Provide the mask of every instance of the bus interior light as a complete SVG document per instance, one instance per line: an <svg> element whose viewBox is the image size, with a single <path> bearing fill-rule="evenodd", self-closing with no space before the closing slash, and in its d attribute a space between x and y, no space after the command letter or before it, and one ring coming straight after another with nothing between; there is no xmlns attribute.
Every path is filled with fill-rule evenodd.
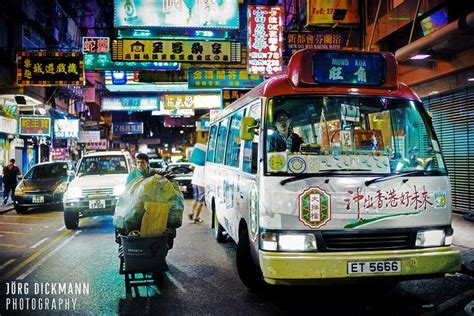
<svg viewBox="0 0 474 316"><path fill-rule="evenodd" d="M415 246L420 247L426 247L443 246L445 243L445 234L444 230L429 230L425 231L419 231L417 234Z"/></svg>

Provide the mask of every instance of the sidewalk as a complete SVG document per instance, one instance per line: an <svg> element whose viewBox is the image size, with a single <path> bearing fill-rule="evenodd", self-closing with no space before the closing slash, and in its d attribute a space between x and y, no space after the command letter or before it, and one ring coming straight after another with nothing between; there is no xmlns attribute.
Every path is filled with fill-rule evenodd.
<svg viewBox="0 0 474 316"><path fill-rule="evenodd" d="M469 275L474 276L474 221L470 221L465 219L462 215L458 214L453 214L452 221L452 225L454 230L453 239L453 245L455 249L461 251L462 259L462 272Z"/></svg>

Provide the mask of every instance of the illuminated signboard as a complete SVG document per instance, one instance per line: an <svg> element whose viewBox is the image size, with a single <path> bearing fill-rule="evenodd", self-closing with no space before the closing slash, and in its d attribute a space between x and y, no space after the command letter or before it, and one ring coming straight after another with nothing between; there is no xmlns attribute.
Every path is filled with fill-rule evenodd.
<svg viewBox="0 0 474 316"><path fill-rule="evenodd" d="M79 120L77 119L55 119L54 122L54 132L55 138L78 138L79 136Z"/></svg>
<svg viewBox="0 0 474 316"><path fill-rule="evenodd" d="M82 46L83 44L82 52L85 53L109 53L110 49L110 38L108 37L83 37Z"/></svg>
<svg viewBox="0 0 474 316"><path fill-rule="evenodd" d="M174 27L197 28L206 28L237 29L239 26L239 9L237 0L222 0L218 1L198 0L114 0L114 27Z"/></svg>
<svg viewBox="0 0 474 316"><path fill-rule="evenodd" d="M259 6L249 5L247 18L248 22L248 65L247 69L250 74L257 74L270 75L277 74L282 72L282 35L283 31L282 26L282 19L283 9L279 7Z"/></svg>
<svg viewBox="0 0 474 316"><path fill-rule="evenodd" d="M307 1L307 25L314 25L327 24L334 25L335 23L344 24L359 24L358 1L320 0ZM334 17L338 17L335 20Z"/></svg>
<svg viewBox="0 0 474 316"><path fill-rule="evenodd" d="M84 54L84 66L85 70L95 71L102 70L112 70L110 71L119 70L131 71L138 70L180 70L181 64L177 62L134 62L112 61L110 54Z"/></svg>
<svg viewBox="0 0 474 316"><path fill-rule="evenodd" d="M120 122L116 123L113 123L113 133L116 134L143 134L143 122Z"/></svg>
<svg viewBox="0 0 474 316"><path fill-rule="evenodd" d="M287 39L286 43L290 53L292 56L297 50L306 49L342 49L344 42L343 33L338 31L328 30L323 31L304 32L292 31L287 31Z"/></svg>
<svg viewBox="0 0 474 316"><path fill-rule="evenodd" d="M211 109L220 108L220 95L216 94L204 95L193 95L164 95L163 106L165 110L171 110L194 109Z"/></svg>
<svg viewBox="0 0 474 316"><path fill-rule="evenodd" d="M233 41L204 41L164 39L156 40L126 39L114 40L112 46L112 60L127 61L168 61L210 63L237 63L241 61L241 43Z"/></svg>
<svg viewBox="0 0 474 316"><path fill-rule="evenodd" d="M102 100L101 110L106 111L153 111L159 109L159 99L155 97L104 97Z"/></svg>
<svg viewBox="0 0 474 316"><path fill-rule="evenodd" d="M249 75L247 71L242 69L213 70L203 70L198 69L196 70L189 70L188 81L189 88L215 88L232 87L253 88L263 81L263 77L259 75Z"/></svg>
<svg viewBox="0 0 474 316"><path fill-rule="evenodd" d="M225 107L229 106L231 104L247 93L251 89L222 89L222 106Z"/></svg>
<svg viewBox="0 0 474 316"><path fill-rule="evenodd" d="M21 116L19 124L19 135L44 136L50 136L50 124L51 120L50 117L28 116Z"/></svg>
<svg viewBox="0 0 474 316"><path fill-rule="evenodd" d="M385 61L382 55L377 54L365 53L337 52L316 52L313 56L313 74L316 82L324 84L337 84L360 85L382 85L385 81Z"/></svg>
<svg viewBox="0 0 474 316"><path fill-rule="evenodd" d="M31 85L83 85L84 83L82 54L78 53L69 53L57 52L53 53L39 52L20 52L17 57L18 63L17 73L18 85L28 86Z"/></svg>

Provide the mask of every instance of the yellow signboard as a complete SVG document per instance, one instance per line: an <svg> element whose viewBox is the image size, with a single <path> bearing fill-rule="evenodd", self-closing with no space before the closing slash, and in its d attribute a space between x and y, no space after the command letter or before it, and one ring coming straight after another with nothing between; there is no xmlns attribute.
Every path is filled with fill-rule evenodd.
<svg viewBox="0 0 474 316"><path fill-rule="evenodd" d="M112 51L112 60L116 61L171 61L188 62L211 63L239 63L241 60L241 43L232 41L202 41L186 40L158 39L152 40L130 39L113 40Z"/></svg>
<svg viewBox="0 0 474 316"><path fill-rule="evenodd" d="M334 24L334 23L347 24L359 24L358 1L346 0L339 1L331 0L313 0L308 2L307 7L307 25Z"/></svg>

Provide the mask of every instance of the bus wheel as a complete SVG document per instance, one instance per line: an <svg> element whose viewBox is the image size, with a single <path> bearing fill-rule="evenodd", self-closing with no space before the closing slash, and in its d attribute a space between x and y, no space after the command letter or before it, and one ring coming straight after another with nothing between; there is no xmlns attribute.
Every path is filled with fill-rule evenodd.
<svg viewBox="0 0 474 316"><path fill-rule="evenodd" d="M263 280L261 274L259 270L252 261L250 251L250 247L249 236L246 228L240 235L238 244L237 245L237 252L236 257L238 274L241 280L249 289L254 290L259 290L263 285Z"/></svg>
<svg viewBox="0 0 474 316"><path fill-rule="evenodd" d="M217 215L215 211L214 212L214 237L218 243L222 243L226 241L226 236L224 236L224 231L225 231L221 224L218 221Z"/></svg>

